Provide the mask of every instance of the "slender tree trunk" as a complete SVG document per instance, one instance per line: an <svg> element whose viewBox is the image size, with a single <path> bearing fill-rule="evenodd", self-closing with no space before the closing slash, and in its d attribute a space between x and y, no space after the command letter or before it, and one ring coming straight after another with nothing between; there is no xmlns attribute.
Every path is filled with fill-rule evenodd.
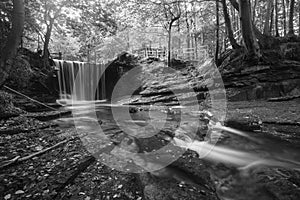
<svg viewBox="0 0 300 200"><path fill-rule="evenodd" d="M220 1L216 0L216 42L215 57L215 61L217 65L218 63L219 47L219 2Z"/></svg>
<svg viewBox="0 0 300 200"><path fill-rule="evenodd" d="M256 9L256 8L258 1L259 0L255 0L254 3L252 11L252 19L254 25L255 23Z"/></svg>
<svg viewBox="0 0 300 200"><path fill-rule="evenodd" d="M272 14L273 0L268 0L267 5L267 9L265 17L264 31L262 32L266 35L270 35L270 20L272 16L271 16Z"/></svg>
<svg viewBox="0 0 300 200"><path fill-rule="evenodd" d="M190 48L190 26L188 18L187 5L185 2L185 15L186 13L185 18L187 30L187 36L186 40L187 44L187 48Z"/></svg>
<svg viewBox="0 0 300 200"><path fill-rule="evenodd" d="M226 4L226 0L221 0L223 7L223 11L225 23L228 36L230 43L233 49L236 49L240 47L237 42L235 38L234 37L233 31L231 25L231 21L230 17L228 13L227 5Z"/></svg>
<svg viewBox="0 0 300 200"><path fill-rule="evenodd" d="M177 34L179 35L178 40L178 48L181 49L182 44L180 43L182 43L180 35L181 31L180 27L180 23L178 23L177 26Z"/></svg>
<svg viewBox="0 0 300 200"><path fill-rule="evenodd" d="M230 11L232 12L230 12L233 23L232 26L233 31L235 31L235 26L236 28L235 23L236 25L235 18L235 10L231 4L230 7Z"/></svg>
<svg viewBox="0 0 300 200"><path fill-rule="evenodd" d="M206 40L205 36L206 36L204 32L205 31L202 31L201 44L202 45L206 44L205 43L205 38Z"/></svg>
<svg viewBox="0 0 300 200"><path fill-rule="evenodd" d="M282 0L283 15L283 25L284 37L287 33L287 23L286 18L287 20L286 15L286 7L285 0Z"/></svg>
<svg viewBox="0 0 300 200"><path fill-rule="evenodd" d="M169 29L168 32L168 66L171 67L171 36L172 38L171 33L171 29Z"/></svg>
<svg viewBox="0 0 300 200"><path fill-rule="evenodd" d="M179 20L180 16L179 14L178 16L172 19L169 24L168 31L168 66L171 67L171 53L172 41L171 43L172 37L172 27L174 22L178 20Z"/></svg>
<svg viewBox="0 0 300 200"><path fill-rule="evenodd" d="M237 27L236 31L239 31L241 28L239 16L239 14L237 11L236 16Z"/></svg>
<svg viewBox="0 0 300 200"><path fill-rule="evenodd" d="M281 36L279 34L278 19L278 0L275 0L275 36L277 37Z"/></svg>
<svg viewBox="0 0 300 200"><path fill-rule="evenodd" d="M298 36L300 36L300 2L298 2L298 12L299 16L298 21Z"/></svg>
<svg viewBox="0 0 300 200"><path fill-rule="evenodd" d="M197 60L199 59L198 52L198 35L195 31L194 36L194 44L196 59ZM192 3L193 11L194 26L194 30L197 30L197 19L195 9L194 3Z"/></svg>
<svg viewBox="0 0 300 200"><path fill-rule="evenodd" d="M10 70L12 66L12 59L16 56L17 52L18 45L20 44L21 38L23 31L24 27L25 13L24 0L13 0L13 6L12 23L12 27L8 37L5 45L0 53L0 87L2 87L6 80L9 75Z"/></svg>
<svg viewBox="0 0 300 200"><path fill-rule="evenodd" d="M294 19L294 10L295 0L291 0L290 3L290 7L289 22L289 30L288 35L294 35L294 29L293 25Z"/></svg>
<svg viewBox="0 0 300 200"><path fill-rule="evenodd" d="M274 28L273 30L274 24L274 20L275 22L274 17L274 3L271 10L270 24L270 28L269 32L270 34L268 35L272 35L273 34L274 36L273 32Z"/></svg>
<svg viewBox="0 0 300 200"><path fill-rule="evenodd" d="M47 30L45 36L45 40L44 44L43 53L44 66L47 70L50 66L49 65L49 59L50 55L49 50L49 45L52 31L53 27L54 19L51 19L49 23L49 25L47 25Z"/></svg>
<svg viewBox="0 0 300 200"><path fill-rule="evenodd" d="M235 0L229 0L233 8L239 12L239 3ZM236 16L236 18L237 26L235 31L241 30L240 29L240 23L239 25L240 21L239 17L240 17L238 12Z"/></svg>
<svg viewBox="0 0 300 200"><path fill-rule="evenodd" d="M251 19L250 5L249 0L239 0L239 10L241 22L242 34L244 42L248 55L251 56L258 58L262 57L261 56L261 54L260 49L253 30L253 25Z"/></svg>

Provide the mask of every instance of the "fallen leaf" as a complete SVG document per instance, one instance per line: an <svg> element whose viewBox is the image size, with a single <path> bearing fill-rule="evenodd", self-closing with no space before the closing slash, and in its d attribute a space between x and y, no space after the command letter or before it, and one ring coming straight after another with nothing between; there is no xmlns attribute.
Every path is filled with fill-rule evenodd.
<svg viewBox="0 0 300 200"><path fill-rule="evenodd" d="M16 194L22 194L26 193L22 190L19 190L14 193Z"/></svg>
<svg viewBox="0 0 300 200"><path fill-rule="evenodd" d="M10 199L11 198L11 194L7 194L4 198L6 200Z"/></svg>

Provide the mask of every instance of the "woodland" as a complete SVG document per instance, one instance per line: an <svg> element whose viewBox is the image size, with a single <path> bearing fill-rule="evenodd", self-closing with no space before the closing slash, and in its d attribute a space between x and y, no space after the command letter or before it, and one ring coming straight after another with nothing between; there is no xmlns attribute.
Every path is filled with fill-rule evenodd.
<svg viewBox="0 0 300 200"><path fill-rule="evenodd" d="M296 200L300 199L300 29L300 0L44 0L1 0L0 7L0 199L63 199L178 200L206 199L235 200ZM166 146L171 146L174 151L185 151L173 161L169 149L150 159L140 155L150 155ZM97 136L99 130L92 126L95 120L105 136ZM114 96L114 87L121 87L121 92ZM76 75L80 81L79 86L75 84ZM114 109L118 110L118 116L113 116ZM122 118L125 111L130 118ZM125 95L128 90L133 92Z"/></svg>

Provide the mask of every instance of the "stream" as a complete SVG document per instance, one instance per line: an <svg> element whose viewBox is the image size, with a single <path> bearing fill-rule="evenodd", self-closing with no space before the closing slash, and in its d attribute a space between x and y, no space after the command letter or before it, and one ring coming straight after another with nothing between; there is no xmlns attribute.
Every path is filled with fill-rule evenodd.
<svg viewBox="0 0 300 200"><path fill-rule="evenodd" d="M129 173L142 173L149 172L155 176L161 177L161 172L166 167L187 153L196 152L196 158L204 161L215 185L218 195L220 199L253 199L258 195L264 199L272 199L265 186L261 186L257 175L262 173L270 177L276 174L295 173L299 175L300 166L299 145L290 143L270 134L259 131L250 133L223 126L220 122L216 121L208 110L196 111L186 107L144 106L138 107L114 104L103 101L96 102L81 102L63 107L63 109L72 110L73 116L62 118L55 121L63 128L75 125L77 133L86 149L104 164L114 169ZM194 184L183 175L174 175L175 179L182 182Z"/></svg>

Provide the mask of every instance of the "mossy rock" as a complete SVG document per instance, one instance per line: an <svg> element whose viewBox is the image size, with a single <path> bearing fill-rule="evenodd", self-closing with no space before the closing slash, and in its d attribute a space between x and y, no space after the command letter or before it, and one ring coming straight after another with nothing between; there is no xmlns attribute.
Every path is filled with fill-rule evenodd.
<svg viewBox="0 0 300 200"><path fill-rule="evenodd" d="M4 119L17 116L24 112L24 111L18 108L13 105L12 100L13 96L8 93L3 91L0 91L0 119Z"/></svg>

